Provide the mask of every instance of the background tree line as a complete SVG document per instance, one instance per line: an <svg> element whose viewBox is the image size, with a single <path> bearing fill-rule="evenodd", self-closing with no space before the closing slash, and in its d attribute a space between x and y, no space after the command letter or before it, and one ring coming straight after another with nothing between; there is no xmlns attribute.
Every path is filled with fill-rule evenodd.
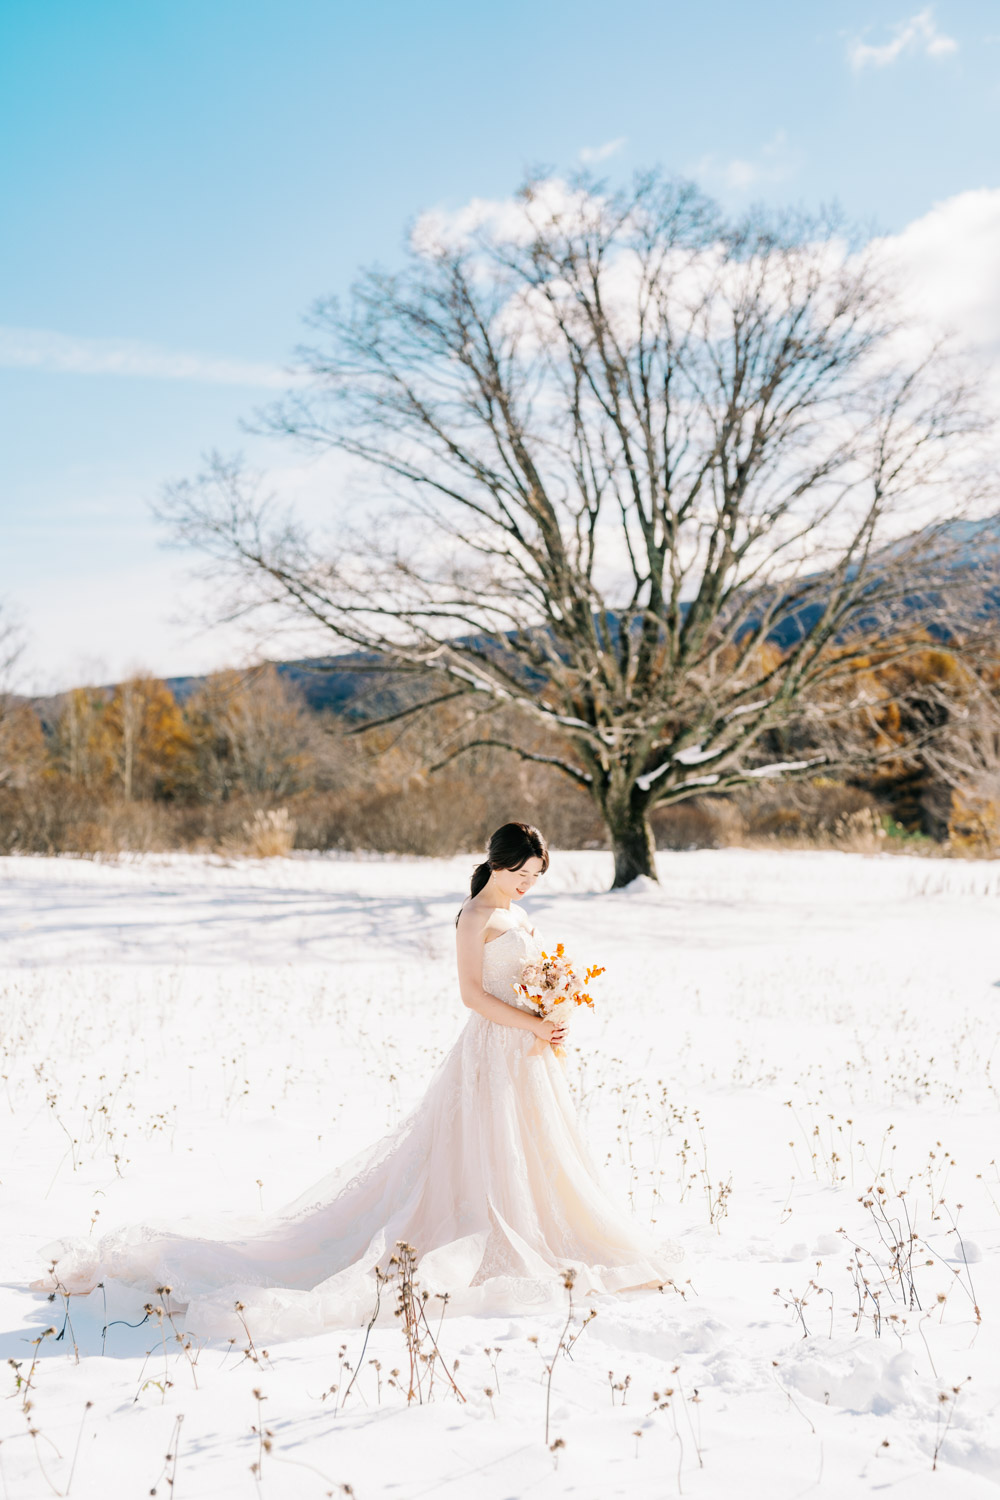
<svg viewBox="0 0 1000 1500"><path fill-rule="evenodd" d="M155 677L138 675L112 688L79 688L48 701L0 693L0 851L89 853L185 848L260 855L307 849L366 849L434 856L477 849L487 828L516 815L538 821L558 847L609 847L608 831L591 798L544 761L517 760L487 744L431 773L427 767L463 723L451 702L363 734L351 716L312 711L299 691L270 664L248 671L218 673L201 681L182 703ZM970 854L1000 854L1000 654L973 674L957 655L931 643L902 662L871 656L843 695L841 727L849 721L867 768L845 778L819 774L790 783L766 783L699 795L653 812L652 831L659 847L680 848L763 842L892 849L934 849ZM815 725L792 718L771 735L766 754L793 759L816 738ZM552 737L514 706L500 725L503 735L542 755Z"/></svg>

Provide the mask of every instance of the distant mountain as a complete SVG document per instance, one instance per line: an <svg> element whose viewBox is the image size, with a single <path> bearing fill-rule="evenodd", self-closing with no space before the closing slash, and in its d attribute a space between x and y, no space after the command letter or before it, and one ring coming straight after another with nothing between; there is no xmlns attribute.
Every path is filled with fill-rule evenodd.
<svg viewBox="0 0 1000 1500"><path fill-rule="evenodd" d="M273 663L280 676L299 691L310 708L317 712L330 712L358 721L368 717L378 717L416 703L427 686L416 676L400 674L378 665L375 657L357 652ZM955 522L946 535L961 546L951 565L956 571L978 571L987 565L995 575L1000 557L1000 515L981 522ZM798 610L791 607L777 621L768 638L781 647L789 647L814 625L822 607L816 602ZM183 703L208 680L210 674L173 677L165 680L177 700ZM993 584L986 590L979 619L996 620L1000 647L1000 586ZM898 613L908 617L928 611L941 601L936 598L925 598L916 594L901 601ZM59 699L34 700L45 718L52 716ZM935 631L942 640L946 633ZM871 626L878 624L873 616Z"/></svg>
<svg viewBox="0 0 1000 1500"><path fill-rule="evenodd" d="M416 677L393 672L377 664L377 658L359 653L346 653L334 656L273 662L275 669L283 680L297 689L308 706L315 712L331 712L352 720L379 716L416 702L422 690ZM164 680L179 703L185 703L213 674L199 676L172 677Z"/></svg>
<svg viewBox="0 0 1000 1500"><path fill-rule="evenodd" d="M274 663L279 674L301 692L308 705L317 712L328 711L359 720L367 716L376 717L417 702L422 690L419 678L395 674L384 668L374 667L375 657L356 652L333 656ZM958 550L948 566L957 574L989 568L995 580L1000 569L1000 515L983 520L955 522L941 534L949 546L958 543ZM823 606L813 602L798 610L790 606L777 620L767 639L787 650L814 626ZM940 596L922 596L916 593L902 599L897 607L898 616L905 618L937 610L941 603ZM979 620L995 620L1000 628L1000 579L987 586L979 614ZM183 702L205 679L200 677L171 678L168 683L178 700ZM861 628L875 629L879 623L874 614L870 621L860 620ZM931 626L931 634L944 641L947 631Z"/></svg>

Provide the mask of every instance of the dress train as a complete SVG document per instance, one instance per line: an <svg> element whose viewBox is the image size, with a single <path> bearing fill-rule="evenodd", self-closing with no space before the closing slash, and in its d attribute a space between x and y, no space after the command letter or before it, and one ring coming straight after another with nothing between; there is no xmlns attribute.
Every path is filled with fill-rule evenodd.
<svg viewBox="0 0 1000 1500"><path fill-rule="evenodd" d="M422 1100L397 1128L242 1237L215 1239L148 1227L123 1229L93 1240L58 1241L44 1252L55 1267L31 1288L84 1294L110 1278L137 1290L144 1301L168 1285L172 1304L186 1306L185 1327L206 1336L239 1334L238 1302L255 1339L293 1338L332 1327L358 1326L371 1318L376 1298L375 1266L386 1269L399 1239L416 1248L420 1286L433 1294L447 1293L449 1313L509 1313L565 1304L563 1273L575 1270L575 1292L593 1295L666 1284L684 1252L656 1237L607 1194L583 1136L561 1063L550 1047L533 1056L534 1033L493 1023L474 1013L434 1075ZM497 998L524 1006L513 990L525 965L540 955L530 930L516 925L484 946L483 987Z"/></svg>

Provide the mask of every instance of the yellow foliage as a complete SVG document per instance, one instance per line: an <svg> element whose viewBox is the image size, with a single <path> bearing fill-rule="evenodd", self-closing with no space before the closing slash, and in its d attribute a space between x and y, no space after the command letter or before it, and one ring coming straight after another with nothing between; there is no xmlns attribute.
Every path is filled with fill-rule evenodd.
<svg viewBox="0 0 1000 1500"><path fill-rule="evenodd" d="M79 688L68 693L56 728L53 757L56 769L64 771L70 778L90 787L108 786L114 777L114 751L106 720L107 699L99 693Z"/></svg>
<svg viewBox="0 0 1000 1500"><path fill-rule="evenodd" d="M119 684L103 716L111 748L115 770L126 801L155 791L168 797L174 795L190 782L193 770L193 741L183 715L171 692L163 682L151 677L139 676Z"/></svg>

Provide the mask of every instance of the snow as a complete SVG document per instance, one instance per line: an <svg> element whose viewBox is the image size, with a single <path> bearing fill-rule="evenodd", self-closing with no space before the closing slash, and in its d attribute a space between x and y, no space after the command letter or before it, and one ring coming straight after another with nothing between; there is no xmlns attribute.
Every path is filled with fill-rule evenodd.
<svg viewBox="0 0 1000 1500"><path fill-rule="evenodd" d="M346 1405L341 1357L357 1365L365 1330L320 1334L245 1357L242 1343L195 1341L188 1355L153 1322L107 1327L100 1293L73 1301L65 1338L41 1340L27 1414L19 1392L43 1328L62 1328L64 1309L24 1290L51 1238L150 1220L209 1222L278 1206L399 1119L465 1021L451 972L453 921L474 857L449 861L317 856L258 862L167 855L116 861L0 859L0 989L3 995L2 1348L0 1423L0 1497L129 1495L325 1497L350 1484L356 1497L684 1496L755 1500L876 1494L995 1496L1000 1476L998 1325L1000 1318L1000 1175L997 1164L1000 865L899 857L727 850L660 855L660 878L609 896L610 856L560 853L527 908L540 931L582 961L606 964L595 1012L576 1016L568 1064L591 1142L619 1192L687 1250L675 1291L608 1298L553 1373L551 1450L544 1443L544 1368L558 1345L562 1318L547 1311L497 1319L445 1317L439 1341L468 1402L443 1394L409 1407L388 1373L407 1364L399 1328L375 1328ZM108 1319L131 1304L110 1285ZM253 1428L262 1420L274 1436L261 1455Z"/></svg>
<svg viewBox="0 0 1000 1500"><path fill-rule="evenodd" d="M652 785L676 763L686 765L700 764L718 758L726 753L726 747L705 750L701 745L687 747L669 757L657 767L637 778L636 784L644 791L648 791Z"/></svg>

